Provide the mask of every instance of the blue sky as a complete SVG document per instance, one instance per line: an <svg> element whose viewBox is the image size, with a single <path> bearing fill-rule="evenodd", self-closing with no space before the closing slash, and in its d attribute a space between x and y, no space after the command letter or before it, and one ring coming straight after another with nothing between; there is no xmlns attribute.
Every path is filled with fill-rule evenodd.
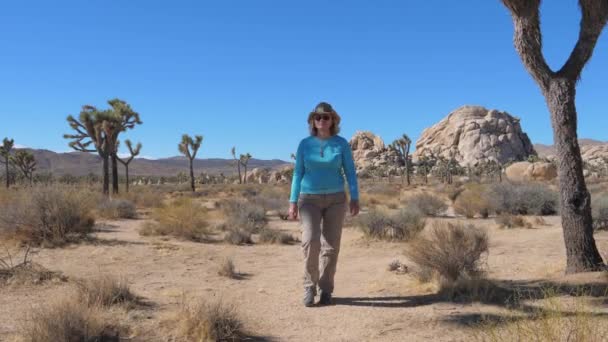
<svg viewBox="0 0 608 342"><path fill-rule="evenodd" d="M534 142L553 143L549 117L542 95L522 65L512 45L512 21L499 0L448 1L444 0L314 1L246 0L188 1L114 0L70 1L3 1L0 6L0 137L11 136L21 145L67 152L68 146L61 134L69 132L65 116L78 113L83 103L105 108L107 99L117 97L127 101L141 114L144 124L124 136L143 143L142 155L154 157L176 156L181 133L205 135L199 157L229 157L230 148L235 144L239 153L250 152L255 158L288 160L301 138L307 135L306 116L319 100L331 102L343 118L342 135L349 139L356 130L371 130L388 142L405 132L414 139L426 128L463 104L476 104L507 111L522 118L522 126ZM579 137L608 140L607 125L608 34L602 36L578 86ZM558 69L567 58L577 37L580 15L575 0L543 1L542 16L545 54L550 65Z"/></svg>

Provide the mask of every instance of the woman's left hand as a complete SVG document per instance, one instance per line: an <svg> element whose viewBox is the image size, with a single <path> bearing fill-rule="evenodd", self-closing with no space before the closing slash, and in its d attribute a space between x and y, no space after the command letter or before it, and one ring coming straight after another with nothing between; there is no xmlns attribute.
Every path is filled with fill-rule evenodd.
<svg viewBox="0 0 608 342"><path fill-rule="evenodd" d="M359 212L359 201L355 200L351 201L350 202L350 212L352 216L356 216Z"/></svg>

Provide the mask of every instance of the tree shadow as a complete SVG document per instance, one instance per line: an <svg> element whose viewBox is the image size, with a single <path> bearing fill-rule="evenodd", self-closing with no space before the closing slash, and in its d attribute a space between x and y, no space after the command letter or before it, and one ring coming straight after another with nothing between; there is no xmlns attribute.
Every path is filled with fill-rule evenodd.
<svg viewBox="0 0 608 342"><path fill-rule="evenodd" d="M554 281L540 280L518 281L484 280L477 280L473 282L442 289L437 293L424 295L371 297L334 297L334 305L387 308L412 308L441 303L458 303L465 304L476 303L509 309L521 314L521 318L507 315L476 313L467 313L452 315L444 320L449 323L468 326L482 322L511 322L515 319L528 319L550 314L558 314L564 317L573 317L581 313L564 310L553 310L525 303L527 302L563 296L580 297L594 297L590 302L597 306L608 306L608 282L591 282L576 284ZM608 317L608 313L588 312L591 317Z"/></svg>

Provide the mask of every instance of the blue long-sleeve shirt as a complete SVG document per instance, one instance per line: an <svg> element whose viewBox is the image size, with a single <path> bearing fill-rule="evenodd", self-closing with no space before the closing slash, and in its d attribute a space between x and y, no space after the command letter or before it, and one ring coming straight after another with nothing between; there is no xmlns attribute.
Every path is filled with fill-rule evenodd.
<svg viewBox="0 0 608 342"><path fill-rule="evenodd" d="M298 199L300 193L311 194L323 194L340 192L344 192L344 174L348 182L351 200L358 200L359 196L357 179L355 165L353 160L351 148L347 140L340 136L336 135L326 139L321 139L315 136L310 136L302 140L298 147L296 155L296 160L291 189L290 202L295 203Z"/></svg>

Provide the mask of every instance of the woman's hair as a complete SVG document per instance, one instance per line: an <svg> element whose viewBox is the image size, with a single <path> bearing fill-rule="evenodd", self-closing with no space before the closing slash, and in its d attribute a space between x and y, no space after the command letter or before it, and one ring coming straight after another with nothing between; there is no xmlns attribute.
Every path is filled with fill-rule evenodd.
<svg viewBox="0 0 608 342"><path fill-rule="evenodd" d="M330 133L332 136L337 135L340 131L340 123L341 119L339 115L333 110L330 114L332 119L332 125L330 128ZM311 112L308 117L309 131L311 135L316 136L318 133L314 123L314 116L318 114L314 112Z"/></svg>

